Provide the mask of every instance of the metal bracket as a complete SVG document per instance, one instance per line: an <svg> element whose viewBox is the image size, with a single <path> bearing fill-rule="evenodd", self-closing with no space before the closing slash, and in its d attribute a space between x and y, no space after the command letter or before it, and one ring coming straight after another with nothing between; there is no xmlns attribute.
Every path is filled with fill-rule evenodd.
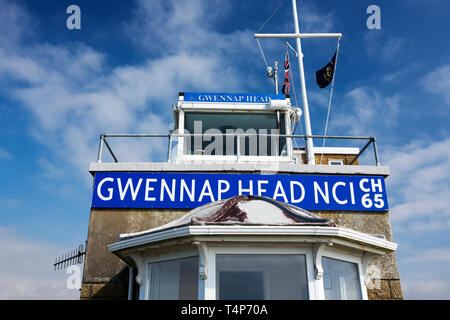
<svg viewBox="0 0 450 320"><path fill-rule="evenodd" d="M199 275L202 280L206 280L208 276L208 262L207 258L208 254L208 249L207 245L203 242L196 241L192 243L198 248L199 252Z"/></svg>
<svg viewBox="0 0 450 320"><path fill-rule="evenodd" d="M322 259L322 255L325 248L326 247L326 243L322 243L318 244L313 245L313 261L314 265L315 279L318 280L322 279L323 275Z"/></svg>
<svg viewBox="0 0 450 320"><path fill-rule="evenodd" d="M368 275L368 270L370 262L376 257L380 255L375 253L374 253L366 251L363 254L361 261L362 263L362 269L364 280L365 285L368 286L371 280Z"/></svg>
<svg viewBox="0 0 450 320"><path fill-rule="evenodd" d="M140 287L143 283L143 275L145 267L143 257L139 254L135 253L127 255L135 262L137 269L137 273L135 278L136 280L136 282Z"/></svg>

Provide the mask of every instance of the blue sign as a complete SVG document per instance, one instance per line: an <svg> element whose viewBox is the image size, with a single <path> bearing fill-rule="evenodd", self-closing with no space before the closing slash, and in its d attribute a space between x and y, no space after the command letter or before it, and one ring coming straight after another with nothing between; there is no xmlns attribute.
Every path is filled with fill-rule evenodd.
<svg viewBox="0 0 450 320"><path fill-rule="evenodd" d="M280 94L247 94L225 93L206 93L188 92L184 94L184 101L191 102L210 102L219 103L223 102L228 103L263 103L268 104L272 100L285 100L287 96Z"/></svg>
<svg viewBox="0 0 450 320"><path fill-rule="evenodd" d="M269 197L284 202L309 210L368 211L388 211L388 204L383 176L303 175L294 175L230 174L142 172L97 172L95 176L92 205L93 208L194 208L205 204L239 195L249 194Z"/></svg>

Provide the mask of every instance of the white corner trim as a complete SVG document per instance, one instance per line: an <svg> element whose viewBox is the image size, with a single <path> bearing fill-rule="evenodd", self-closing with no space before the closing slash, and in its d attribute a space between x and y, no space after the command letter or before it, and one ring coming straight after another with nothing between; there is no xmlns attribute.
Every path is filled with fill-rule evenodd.
<svg viewBox="0 0 450 320"><path fill-rule="evenodd" d="M351 242L355 242L374 247L383 251L395 251L398 244L374 236L353 230L341 227L303 226L233 226L211 225L209 226L195 225L193 226L187 226L165 230L121 241L108 245L108 249L113 252L160 241L189 236L244 236L254 236L258 235L265 236L308 236L331 237L345 240Z"/></svg>

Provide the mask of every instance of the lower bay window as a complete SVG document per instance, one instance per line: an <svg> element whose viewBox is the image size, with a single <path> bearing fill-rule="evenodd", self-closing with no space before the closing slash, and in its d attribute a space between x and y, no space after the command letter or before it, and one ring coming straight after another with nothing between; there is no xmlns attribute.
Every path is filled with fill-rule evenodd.
<svg viewBox="0 0 450 320"><path fill-rule="evenodd" d="M324 252L321 257L323 272L322 277L317 278L314 271L313 250L306 248L274 248L210 247L208 251L208 270L207 277L202 278L199 273L199 266L202 260L197 256L169 255L165 257L147 260L146 280L144 294L141 298L156 300L162 299L179 300L209 299L232 300L296 300L319 299L334 300L349 299L354 300L367 299L367 294L362 294L366 290L361 273L361 259L355 256L332 252Z"/></svg>

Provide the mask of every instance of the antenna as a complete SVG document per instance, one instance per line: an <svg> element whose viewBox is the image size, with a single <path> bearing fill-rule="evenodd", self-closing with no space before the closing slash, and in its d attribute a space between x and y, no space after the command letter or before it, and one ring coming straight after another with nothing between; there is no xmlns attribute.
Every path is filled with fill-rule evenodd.
<svg viewBox="0 0 450 320"><path fill-rule="evenodd" d="M278 62L274 62L274 66L273 70L271 66L268 66L266 67L267 75L269 78L273 78L274 80L275 90L275 94L278 94L278 80L277 76L278 66Z"/></svg>

